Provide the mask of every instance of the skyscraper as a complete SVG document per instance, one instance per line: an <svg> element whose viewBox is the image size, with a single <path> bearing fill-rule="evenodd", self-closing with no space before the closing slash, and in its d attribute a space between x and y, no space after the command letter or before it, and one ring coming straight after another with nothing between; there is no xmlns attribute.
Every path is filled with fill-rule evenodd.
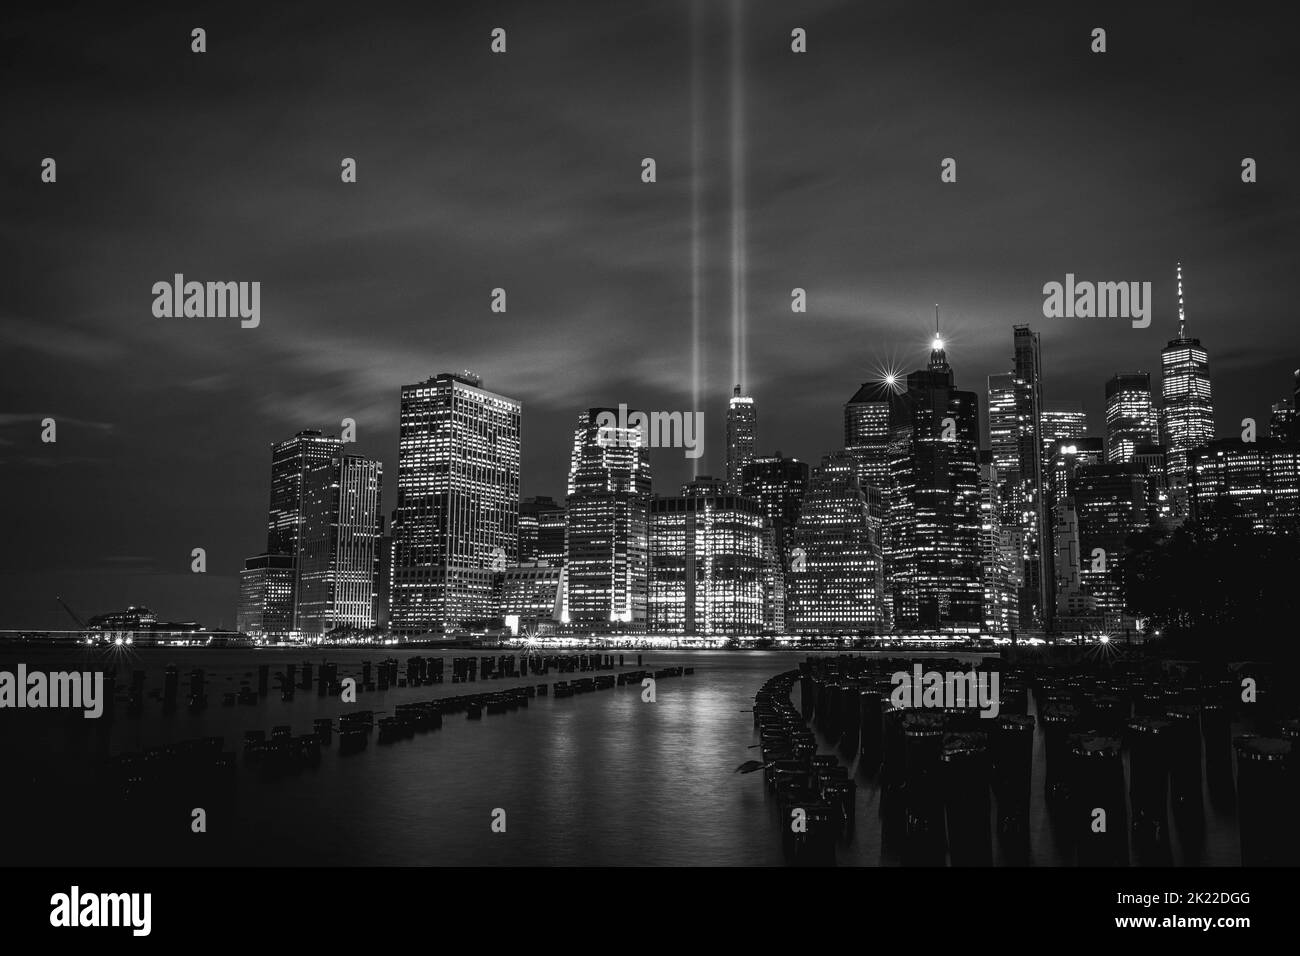
<svg viewBox="0 0 1300 956"><path fill-rule="evenodd" d="M1152 398L1149 374L1144 372L1114 375L1106 384L1106 462L1112 464L1121 464L1131 461L1137 446L1159 444L1158 420Z"/></svg>
<svg viewBox="0 0 1300 956"><path fill-rule="evenodd" d="M762 511L772 525L775 544L783 567L787 564L794 529L797 525L803 499L809 481L809 466L798 459L782 457L778 451L776 456L751 459L742 469L740 493L758 502Z"/></svg>
<svg viewBox="0 0 1300 956"><path fill-rule="evenodd" d="M240 594L237 615L237 630L256 637L282 640L288 638L293 630L294 586L295 561L293 555L266 553L247 559L240 575Z"/></svg>
<svg viewBox="0 0 1300 956"><path fill-rule="evenodd" d="M1000 634L1019 628L1019 606L1018 591L1021 584L1021 555L1017 538L1013 546L1011 538L1003 534L1000 504L998 500L999 479L997 470L988 454L988 460L980 463L981 517L981 535L980 540L984 595L984 627L989 633Z"/></svg>
<svg viewBox="0 0 1300 956"><path fill-rule="evenodd" d="M557 566L563 563L564 552L565 512L564 506L548 496L536 496L523 499L520 506L519 533L519 563L541 562Z"/></svg>
<svg viewBox="0 0 1300 956"><path fill-rule="evenodd" d="M480 378L469 373L442 373L425 381L401 387L398 487L391 616L393 632L402 635L455 631L468 623L488 621L495 616L494 574L517 560L518 536L521 402L482 388Z"/></svg>
<svg viewBox="0 0 1300 956"><path fill-rule="evenodd" d="M1041 441L1045 465L1051 461L1061 445L1078 444L1087 438L1087 425L1086 414L1080 403L1060 404L1044 409L1041 416L1042 428ZM1045 476L1044 483L1050 487L1050 478Z"/></svg>
<svg viewBox="0 0 1300 956"><path fill-rule="evenodd" d="M649 559L649 501L652 489L649 455L641 429L597 426L600 415L613 409L594 408L579 415L572 446L566 514L566 553L560 587L561 621L573 629L607 630L613 626L643 630L647 619Z"/></svg>
<svg viewBox="0 0 1300 956"><path fill-rule="evenodd" d="M762 631L764 616L764 517L758 501L730 493L722 482L695 481L685 486L680 497L651 499L650 506L650 562L648 626L654 632L709 636L726 634L755 635Z"/></svg>
<svg viewBox="0 0 1300 956"><path fill-rule="evenodd" d="M860 482L884 491L889 479L888 451L890 430L890 410L899 386L889 378L882 382L865 382L844 406L844 451L857 463Z"/></svg>
<svg viewBox="0 0 1300 956"><path fill-rule="evenodd" d="M1079 575L1082 587L1095 602L1104 626L1117 629L1123 614L1123 593L1116 578L1126 558L1128 535L1148 528L1150 511L1148 478L1144 466L1134 462L1079 467L1077 471L1073 501L1078 523Z"/></svg>
<svg viewBox="0 0 1300 956"><path fill-rule="evenodd" d="M814 469L803 501L786 578L786 616L788 629L806 635L836 635L881 634L887 627L881 542L870 516L868 502L859 481L857 463L844 452L825 457L820 466Z"/></svg>
<svg viewBox="0 0 1300 956"><path fill-rule="evenodd" d="M1187 511L1188 457L1191 451L1207 444L1214 439L1214 422L1211 384L1208 367L1208 354L1197 338L1187 338L1181 267L1179 263L1177 272L1178 282L1179 328L1177 338L1170 340L1161 353L1163 443L1166 447L1168 479L1176 509L1181 514Z"/></svg>
<svg viewBox="0 0 1300 956"><path fill-rule="evenodd" d="M293 438L272 444L271 488L268 521L267 553L296 555L301 529L304 479L307 472L318 465L337 459L342 453L342 442L338 437L326 436L319 430L299 431Z"/></svg>
<svg viewBox="0 0 1300 956"><path fill-rule="evenodd" d="M298 561L297 630L306 638L317 638L340 626L362 630L374 628L381 512L382 463L349 454L309 469L303 484L304 507Z"/></svg>
<svg viewBox="0 0 1300 956"><path fill-rule="evenodd" d="M891 476L887 534L888 570L895 628L979 632L984 619L977 395L956 389L941 337L936 334L928 368L907 375L906 390L896 405L891 424L890 460Z"/></svg>
<svg viewBox="0 0 1300 956"><path fill-rule="evenodd" d="M754 457L756 437L756 410L753 398L741 395L741 385L736 385L729 401L726 422L726 480L733 493L739 493L743 465Z"/></svg>

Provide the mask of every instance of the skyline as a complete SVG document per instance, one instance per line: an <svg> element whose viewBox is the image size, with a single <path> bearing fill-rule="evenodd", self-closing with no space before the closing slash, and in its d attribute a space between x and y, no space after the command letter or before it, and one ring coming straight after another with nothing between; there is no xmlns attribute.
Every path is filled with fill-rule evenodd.
<svg viewBox="0 0 1300 956"><path fill-rule="evenodd" d="M0 447L10 499L45 505L11 509L3 576L7 626L66 625L56 593L88 615L136 600L167 616L230 624L239 567L259 549L256 513L266 505L266 446L308 427L334 431L345 416L358 421L357 453L386 461L384 502L395 501L397 388L444 370L472 369L525 406L521 495L562 495L572 416L592 406L692 407L691 116L701 117L703 473L722 477L723 419L732 388L730 36L723 8L701 14L699 101L692 101L691 5L575 4L572 17L504 2L487 9L447 8L437 20L399 10L380 27L302 6L256 23L222 10L204 15L210 51L190 54L188 13L114 15L82 6L85 44L64 43L69 14L30 13L14 19L15 57L0 69L9 93L0 251L22 276L0 313L8 373L0 391ZM746 392L760 404L757 451L816 462L839 445L843 404L875 367L923 368L937 300L958 387L984 394L988 377L1011 367L1010 327L1026 322L1043 336L1044 402L1083 399L1096 436L1109 375L1159 369L1159 350L1178 333L1174 262L1183 262L1188 329L1210 351L1217 435L1251 415L1264 428L1271 403L1287 396L1299 343L1289 323L1289 280L1297 246L1296 187L1285 175L1298 136L1279 116L1298 68L1267 13L1117 10L1085 14L940 6L925 19L902 3L866 10L831 1L746 10L744 40ZM1065 277L1152 282L1154 309L1149 329L1111 320L1043 319L1042 285ZM179 271L200 280L261 281L261 323L153 318L151 285ZM652 452L660 491L687 481L692 463L674 451ZM1090 57L1085 38L1095 19L1106 23L1111 51ZM510 53L491 60L487 35L498 24L510 28ZM41 157L59 158L58 183L39 183ZM358 158L358 183L339 184L341 157ZM41 445L39 421L59 420L59 444ZM1259 182L1240 183L1241 156L1259 160ZM208 549L208 574L188 573L194 546ZM808 30L808 54L789 52L791 27ZM641 157L658 159L658 183L639 182ZM940 183L940 159L957 157L958 182ZM505 316L489 311L494 287L511 293ZM807 289L808 313L790 313L791 288Z"/></svg>

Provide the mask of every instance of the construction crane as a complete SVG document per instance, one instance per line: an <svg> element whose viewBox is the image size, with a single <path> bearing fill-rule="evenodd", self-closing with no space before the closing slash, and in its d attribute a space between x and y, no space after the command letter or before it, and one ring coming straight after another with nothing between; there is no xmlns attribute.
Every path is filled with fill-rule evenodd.
<svg viewBox="0 0 1300 956"><path fill-rule="evenodd" d="M60 596L56 596L56 600L73 619L80 629L84 630L88 627L72 609Z"/></svg>

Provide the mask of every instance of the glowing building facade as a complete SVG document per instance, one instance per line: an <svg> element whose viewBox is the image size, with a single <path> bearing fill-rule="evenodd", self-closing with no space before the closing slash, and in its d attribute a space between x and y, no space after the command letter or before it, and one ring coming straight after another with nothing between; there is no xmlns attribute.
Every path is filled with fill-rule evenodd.
<svg viewBox="0 0 1300 956"><path fill-rule="evenodd" d="M809 480L809 466L801 460L782 457L779 453L773 457L764 457L751 459L742 470L740 492L743 496L757 501L764 515L772 525L775 546L782 564L788 561L793 532L798 523L802 502Z"/></svg>
<svg viewBox="0 0 1300 956"><path fill-rule="evenodd" d="M868 499L859 482L857 462L843 452L823 458L821 465L813 470L795 531L786 580L786 625L792 632L809 635L852 635L879 634L888 628L882 551L878 528L871 515Z"/></svg>
<svg viewBox="0 0 1300 956"><path fill-rule="evenodd" d="M1215 517L1237 517L1249 523L1257 533L1300 534L1300 444L1269 438L1259 438L1254 442L1244 442L1237 438L1216 440L1191 452L1189 494L1193 518L1204 519Z"/></svg>
<svg viewBox="0 0 1300 956"><path fill-rule="evenodd" d="M1177 338L1170 340L1161 353L1162 380L1161 384L1163 440L1167 450L1168 483L1178 512L1185 513L1188 507L1187 494L1189 455L1195 449L1209 444L1214 438L1214 426L1212 392L1207 353L1199 339L1187 337L1181 268L1178 264L1179 331Z"/></svg>
<svg viewBox="0 0 1300 956"><path fill-rule="evenodd" d="M956 389L942 340L936 336L928 368L908 374L905 392L896 403L891 422L890 463L891 472L887 529L888 577L894 628L930 632L979 633L985 616L977 399L976 394Z"/></svg>
<svg viewBox="0 0 1300 956"><path fill-rule="evenodd" d="M764 631L765 586L765 517L758 501L728 493L721 483L697 483L688 484L680 497L651 499L649 510L650 524L649 625L650 632L706 636L729 635L756 635Z"/></svg>
<svg viewBox="0 0 1300 956"><path fill-rule="evenodd" d="M726 479L729 489L734 493L739 493L744 465L754 457L756 438L756 409L753 398L741 395L741 385L736 385L729 401L726 420Z"/></svg>
<svg viewBox="0 0 1300 956"><path fill-rule="evenodd" d="M1093 601L1106 627L1120 628L1123 611L1122 589L1117 578L1127 554L1128 535L1148 528L1150 523L1149 485L1145 467L1135 462L1080 467L1076 472L1073 500L1078 530L1078 559L1080 584Z"/></svg>
<svg viewBox="0 0 1300 956"><path fill-rule="evenodd" d="M497 608L495 576L503 567L517 563L521 434L521 402L484 389L479 378L468 373L444 373L423 382L402 387L396 517L393 525L394 546L391 615L394 634L448 633L495 619Z"/></svg>
<svg viewBox="0 0 1300 956"><path fill-rule="evenodd" d="M1138 446L1159 444L1158 416L1152 399L1149 373L1116 374L1106 383L1106 461L1110 464L1123 464L1131 461Z"/></svg>
<svg viewBox="0 0 1300 956"><path fill-rule="evenodd" d="M375 614L381 514L382 464L377 461L346 455L309 470L304 481L303 523L297 563L298 577L296 629L305 639L317 638L341 626L365 631L376 626Z"/></svg>
<svg viewBox="0 0 1300 956"><path fill-rule="evenodd" d="M649 502L652 490L649 456L642 431L636 427L597 426L601 412L615 413L614 409L594 408L579 415L571 450L566 513L566 548L560 596L562 622L574 630L644 629L647 621L649 566Z"/></svg>

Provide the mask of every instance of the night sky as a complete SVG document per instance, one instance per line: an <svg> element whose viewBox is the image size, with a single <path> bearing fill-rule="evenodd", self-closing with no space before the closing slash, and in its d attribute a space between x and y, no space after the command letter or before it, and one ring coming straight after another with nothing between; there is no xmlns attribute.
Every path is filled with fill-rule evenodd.
<svg viewBox="0 0 1300 956"><path fill-rule="evenodd" d="M721 473L723 413L732 382L730 2L700 2L696 39L687 0L479 3L217 5L146 15L130 7L76 6L6 22L0 68L0 253L6 277L0 311L0 456L4 506L0 627L71 627L56 594L85 616L142 602L164 617L232 627L242 560L264 549L271 441L356 418L359 442L348 450L383 460L386 514L394 504L399 386L463 368L524 404L523 493L562 496L573 417L592 404L686 411L692 404L692 112L700 118L704 471ZM1117 372L1158 369L1160 347L1177 332L1174 262L1183 261L1189 328L1209 349L1218 430L1227 435L1289 393L1300 350L1292 304L1300 229L1297 213L1296 59L1282 5L1147 6L769 0L743 3L747 390L758 402L760 448L815 461L842 443L842 404L876 368L924 365L937 301L958 385L985 396L986 376L1011 368L1013 323L1041 330L1047 402L1082 400L1099 435L1105 378ZM1071 273L1096 281L1152 281L1153 324L1141 331L1122 319L1043 319L1041 286ZM190 280L261 281L261 327L218 318L154 318L151 285L180 271ZM692 466L678 449L653 452L657 491L673 494ZM808 289L808 314L790 313L790 289ZM207 549L208 574L189 573L191 548ZM357 159L358 183L340 183L342 157ZM1108 53L1089 52L1094 26L1107 28ZM792 28L808 30L808 54L790 52ZM58 420L57 444L39 441L44 416ZM692 111L692 49L698 49L700 100ZM641 158L656 158L658 183L641 183ZM508 313L490 312L491 289L507 289ZM492 55L489 33L508 30L508 53ZM190 52L192 27L207 29L207 53ZM957 159L957 183L940 183L942 158ZM1245 156L1257 159L1259 183L1240 182ZM57 184L39 181L45 156L57 159Z"/></svg>

